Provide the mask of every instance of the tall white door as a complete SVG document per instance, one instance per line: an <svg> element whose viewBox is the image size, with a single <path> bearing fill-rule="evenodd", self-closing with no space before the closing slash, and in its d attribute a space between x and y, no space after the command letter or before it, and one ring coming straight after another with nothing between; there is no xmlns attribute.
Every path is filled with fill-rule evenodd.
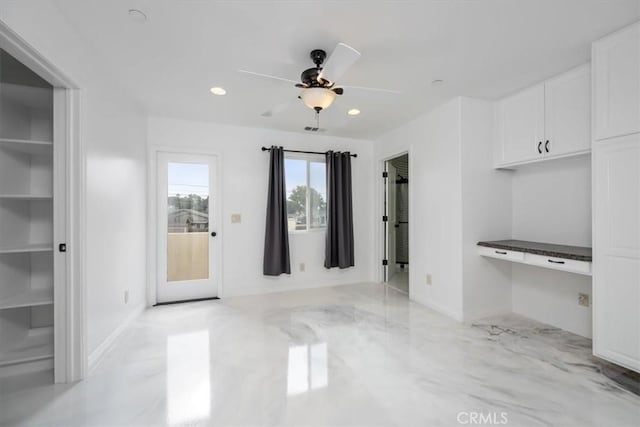
<svg viewBox="0 0 640 427"><path fill-rule="evenodd" d="M640 133L595 144L593 152L594 194L594 248L593 271L594 346L594 354L598 356L640 372Z"/></svg>
<svg viewBox="0 0 640 427"><path fill-rule="evenodd" d="M604 38L594 43L592 52L594 80L594 136L596 140L600 140L640 132L640 23L636 23Z"/></svg>
<svg viewBox="0 0 640 427"><path fill-rule="evenodd" d="M395 225L397 220L396 215L397 210L396 205L397 191L396 186L397 174L397 170L391 163L387 163L387 169L388 177L386 181L387 189L386 193L387 197L386 206L387 226L386 224L387 236L386 260L388 260L387 271L387 281L390 281L396 272L396 230Z"/></svg>
<svg viewBox="0 0 640 427"><path fill-rule="evenodd" d="M157 213L158 217L157 290L158 303L217 297L217 287L219 282L221 245L216 227L218 223L216 216L217 200L215 191L217 183L217 160L216 156L167 153L158 153L158 199Z"/></svg>

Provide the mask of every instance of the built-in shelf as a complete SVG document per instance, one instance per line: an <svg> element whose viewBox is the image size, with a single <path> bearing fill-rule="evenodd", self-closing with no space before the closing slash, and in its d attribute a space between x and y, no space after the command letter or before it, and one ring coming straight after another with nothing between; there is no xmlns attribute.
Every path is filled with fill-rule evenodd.
<svg viewBox="0 0 640 427"><path fill-rule="evenodd" d="M49 195L43 195L21 194L0 194L0 199L26 200L51 200L53 196Z"/></svg>
<svg viewBox="0 0 640 427"><path fill-rule="evenodd" d="M0 296L0 309L5 309L46 305L53 303L53 293L51 289L34 289L36 290L29 289L28 291L5 297Z"/></svg>
<svg viewBox="0 0 640 427"><path fill-rule="evenodd" d="M52 244L26 244L24 245L19 245L8 247L0 247L0 254L30 253L43 252L50 252L54 250Z"/></svg>
<svg viewBox="0 0 640 427"><path fill-rule="evenodd" d="M12 365L13 364L29 362L52 358L54 354L53 339L53 327L44 327L30 330L25 338L20 342L16 344L9 349L0 353L0 366Z"/></svg>
<svg viewBox="0 0 640 427"><path fill-rule="evenodd" d="M36 155L47 155L52 153L53 145L51 141L44 141L28 140L5 138L0 138L0 148L4 148L19 152Z"/></svg>

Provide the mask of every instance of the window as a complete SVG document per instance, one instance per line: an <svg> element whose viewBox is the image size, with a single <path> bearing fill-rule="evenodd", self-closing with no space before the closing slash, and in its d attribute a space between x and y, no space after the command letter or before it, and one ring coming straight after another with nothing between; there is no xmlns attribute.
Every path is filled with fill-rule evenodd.
<svg viewBox="0 0 640 427"><path fill-rule="evenodd" d="M310 159L292 156L285 158L285 172L287 200L288 231L308 231L314 229L321 229L326 227L326 166L324 160Z"/></svg>

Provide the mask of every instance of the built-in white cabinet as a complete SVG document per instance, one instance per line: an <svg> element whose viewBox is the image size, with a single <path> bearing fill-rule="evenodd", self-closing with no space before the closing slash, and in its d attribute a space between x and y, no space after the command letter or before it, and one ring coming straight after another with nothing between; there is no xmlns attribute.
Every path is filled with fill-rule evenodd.
<svg viewBox="0 0 640 427"><path fill-rule="evenodd" d="M54 345L54 207L53 104L53 88L47 83L0 48L0 169L0 376L53 367Z"/></svg>
<svg viewBox="0 0 640 427"><path fill-rule="evenodd" d="M594 354L610 361L640 372L640 115L640 70L638 66L640 43L640 22L593 44L594 101L593 108L595 127L592 156L593 190L593 286Z"/></svg>
<svg viewBox="0 0 640 427"><path fill-rule="evenodd" d="M594 102L594 136L596 140L600 140L640 132L640 24L635 24L598 41L593 44Z"/></svg>
<svg viewBox="0 0 640 427"><path fill-rule="evenodd" d="M534 160L543 155L542 142L544 138L544 85L541 84L527 89L501 101L497 105L497 127L500 155L499 164L509 164Z"/></svg>
<svg viewBox="0 0 640 427"><path fill-rule="evenodd" d="M590 151L591 143L591 122L590 69L588 64L560 75L545 82L529 88L497 102L495 115L496 121L496 167L506 167L548 159L586 153Z"/></svg>

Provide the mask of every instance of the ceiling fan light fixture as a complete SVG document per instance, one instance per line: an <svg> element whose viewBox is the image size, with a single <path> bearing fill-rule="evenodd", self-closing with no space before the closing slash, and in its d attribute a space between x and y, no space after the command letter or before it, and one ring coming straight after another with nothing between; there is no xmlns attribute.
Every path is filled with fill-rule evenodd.
<svg viewBox="0 0 640 427"><path fill-rule="evenodd" d="M322 110L327 108L332 104L336 97L336 93L329 89L317 87L314 87L303 90L300 96L304 104L308 107L317 111L318 109Z"/></svg>

